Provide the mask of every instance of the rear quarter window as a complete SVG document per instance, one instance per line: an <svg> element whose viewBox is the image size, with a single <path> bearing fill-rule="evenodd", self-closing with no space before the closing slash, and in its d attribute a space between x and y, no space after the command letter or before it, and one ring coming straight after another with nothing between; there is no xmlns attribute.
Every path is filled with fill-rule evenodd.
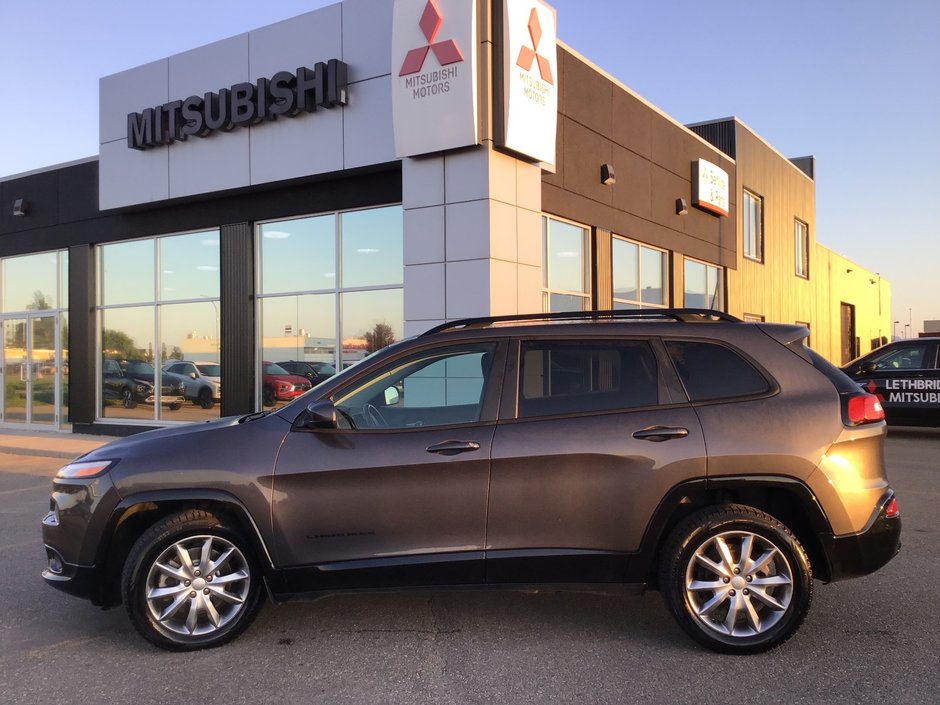
<svg viewBox="0 0 940 705"><path fill-rule="evenodd" d="M652 406L660 403L658 365L648 343L641 341L599 341L583 342L561 341L530 341L523 343L519 403L519 417L527 418L597 412Z"/></svg>
<svg viewBox="0 0 940 705"><path fill-rule="evenodd" d="M772 386L763 375L741 355L729 348L719 344L696 341L665 341L665 345L692 402L761 395L770 391Z"/></svg>

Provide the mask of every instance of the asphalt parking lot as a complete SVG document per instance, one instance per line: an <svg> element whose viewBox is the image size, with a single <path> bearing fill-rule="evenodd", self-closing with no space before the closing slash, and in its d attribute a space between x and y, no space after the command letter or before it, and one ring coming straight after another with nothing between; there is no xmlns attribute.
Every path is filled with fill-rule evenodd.
<svg viewBox="0 0 940 705"><path fill-rule="evenodd" d="M936 509L940 501L940 433L890 434L887 444L888 473L899 496L904 525L902 553L880 572L865 578L832 585L816 584L814 605L799 634L775 652L753 657L722 656L702 650L685 637L666 612L658 593L616 596L553 593L442 592L351 595L265 608L247 634L224 648L189 654L170 654L150 646L135 634L122 608L105 612L45 586L39 576L44 564L38 523L47 506L48 479L63 460L0 454L0 703L288 703L645 703L918 703L938 703L940 687L936 656L940 651L937 587L940 583Z"/></svg>

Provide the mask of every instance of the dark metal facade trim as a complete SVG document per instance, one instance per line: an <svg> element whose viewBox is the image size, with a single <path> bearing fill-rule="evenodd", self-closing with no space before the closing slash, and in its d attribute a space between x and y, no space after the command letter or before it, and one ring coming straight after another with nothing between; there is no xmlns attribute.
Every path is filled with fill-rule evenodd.
<svg viewBox="0 0 940 705"><path fill-rule="evenodd" d="M732 158L736 159L736 135L735 122L732 120L723 121L708 123L704 123L688 126L689 129L713 145L724 153Z"/></svg>
<svg viewBox="0 0 940 705"><path fill-rule="evenodd" d="M255 278L253 224L244 222L222 226L220 230L220 242L221 348L220 353L222 394L221 415L227 416L254 412L255 380L255 311L254 286Z"/></svg>

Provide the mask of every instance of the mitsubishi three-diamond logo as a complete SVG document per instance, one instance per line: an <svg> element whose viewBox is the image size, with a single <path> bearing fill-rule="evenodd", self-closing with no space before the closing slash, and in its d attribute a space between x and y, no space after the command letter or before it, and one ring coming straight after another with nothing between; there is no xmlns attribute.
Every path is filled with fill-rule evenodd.
<svg viewBox="0 0 940 705"><path fill-rule="evenodd" d="M537 10L534 6L531 11L528 26L529 34L532 41L532 48L522 45L516 64L526 71L531 71L533 62L537 61L541 78L548 84L553 85L553 79L550 62L547 57L537 53L539 44L542 37L542 31Z"/></svg>
<svg viewBox="0 0 940 705"><path fill-rule="evenodd" d="M399 76L408 76L421 71L429 51L433 52L438 62L442 67L447 65L462 62L464 57L454 39L450 39L439 42L434 41L440 28L443 18L435 0L428 0L419 22L419 26L424 34L428 45L409 50L400 69Z"/></svg>

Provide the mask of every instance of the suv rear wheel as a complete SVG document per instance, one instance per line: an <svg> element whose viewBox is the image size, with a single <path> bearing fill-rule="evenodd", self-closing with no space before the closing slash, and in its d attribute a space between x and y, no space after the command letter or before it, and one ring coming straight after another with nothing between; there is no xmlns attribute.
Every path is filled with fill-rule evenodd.
<svg viewBox="0 0 940 705"><path fill-rule="evenodd" d="M171 650L187 650L218 646L238 636L251 622L261 605L261 577L249 545L238 533L211 514L201 510L190 510L163 519L145 532L134 545L125 564L122 576L122 596L131 620L138 632L155 645Z"/></svg>
<svg viewBox="0 0 940 705"><path fill-rule="evenodd" d="M808 611L812 595L812 572L806 553L789 529L772 516L746 505L722 505L701 510L683 521L671 534L660 562L660 586L667 605L683 629L696 641L713 650L728 653L756 653L776 647L795 633Z"/></svg>

